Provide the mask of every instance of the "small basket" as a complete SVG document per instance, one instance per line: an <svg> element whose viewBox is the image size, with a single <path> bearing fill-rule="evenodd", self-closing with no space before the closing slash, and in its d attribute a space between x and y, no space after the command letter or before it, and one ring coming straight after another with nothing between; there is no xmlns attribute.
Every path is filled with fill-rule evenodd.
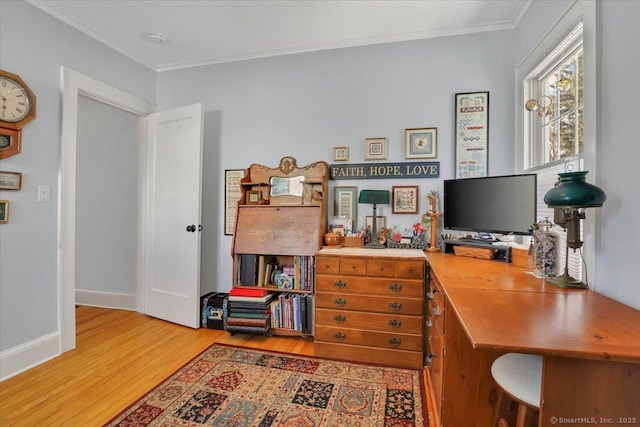
<svg viewBox="0 0 640 427"><path fill-rule="evenodd" d="M490 260L495 258L496 250L488 248L480 248L465 246L454 246L454 251L455 255L459 256L463 256Z"/></svg>

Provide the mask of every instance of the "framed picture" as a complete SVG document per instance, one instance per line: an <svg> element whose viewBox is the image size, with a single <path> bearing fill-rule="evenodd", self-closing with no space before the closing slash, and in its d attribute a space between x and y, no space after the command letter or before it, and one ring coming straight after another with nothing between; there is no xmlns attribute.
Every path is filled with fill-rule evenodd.
<svg viewBox="0 0 640 427"><path fill-rule="evenodd" d="M0 190L20 190L22 183L22 174L17 172L0 171Z"/></svg>
<svg viewBox="0 0 640 427"><path fill-rule="evenodd" d="M405 130L405 159L437 158L437 128L414 128Z"/></svg>
<svg viewBox="0 0 640 427"><path fill-rule="evenodd" d="M333 160L336 161L347 161L349 157L349 151L348 147L344 146L340 147L334 147L333 150Z"/></svg>
<svg viewBox="0 0 640 427"><path fill-rule="evenodd" d="M358 188L354 186L340 186L334 188L334 217L343 217L351 219L352 223L351 222L352 229L357 230L357 212Z"/></svg>
<svg viewBox="0 0 640 427"><path fill-rule="evenodd" d="M256 205L260 204L261 198L261 192L259 191L247 191L246 194L246 204L252 205Z"/></svg>
<svg viewBox="0 0 640 427"><path fill-rule="evenodd" d="M386 160L388 156L388 139L385 137L380 137L376 138L365 138L365 149L364 160Z"/></svg>
<svg viewBox="0 0 640 427"><path fill-rule="evenodd" d="M410 214L418 212L419 192L419 186L392 186L392 213L397 214Z"/></svg>
<svg viewBox="0 0 640 427"><path fill-rule="evenodd" d="M377 225L376 229L379 231L386 227L386 216L376 216L376 221ZM366 216L365 219L365 227L368 229L372 229L373 225L373 216Z"/></svg>
<svg viewBox="0 0 640 427"><path fill-rule="evenodd" d="M241 187L241 181L244 177L246 172L244 169L230 169L225 171L225 235L233 235L235 229L235 225L237 212L237 205L242 196Z"/></svg>
<svg viewBox="0 0 640 427"><path fill-rule="evenodd" d="M0 223L6 223L8 222L9 214L9 201L5 200L0 200Z"/></svg>
<svg viewBox="0 0 640 427"><path fill-rule="evenodd" d="M455 93L455 178L462 178L483 177L488 176L488 151L489 119L489 92L475 92L471 93Z"/></svg>

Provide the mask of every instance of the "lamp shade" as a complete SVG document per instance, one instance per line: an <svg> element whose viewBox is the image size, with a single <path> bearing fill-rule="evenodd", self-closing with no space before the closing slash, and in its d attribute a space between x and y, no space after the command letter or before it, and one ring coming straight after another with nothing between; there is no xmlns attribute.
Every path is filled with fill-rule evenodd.
<svg viewBox="0 0 640 427"><path fill-rule="evenodd" d="M390 191L386 190L361 190L359 194L359 198L358 202L365 204L390 204Z"/></svg>
<svg viewBox="0 0 640 427"><path fill-rule="evenodd" d="M549 208L575 208L598 207L602 206L606 199L606 196L603 190L596 186L586 182L586 176L589 171L580 171L578 172L571 172L559 173L559 183L545 194L544 201Z"/></svg>

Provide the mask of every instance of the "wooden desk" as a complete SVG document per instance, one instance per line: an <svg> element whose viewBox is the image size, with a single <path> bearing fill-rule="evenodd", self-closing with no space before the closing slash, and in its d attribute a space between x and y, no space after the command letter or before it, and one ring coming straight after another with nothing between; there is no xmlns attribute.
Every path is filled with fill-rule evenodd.
<svg viewBox="0 0 640 427"><path fill-rule="evenodd" d="M491 364L500 355L509 352L534 353L544 355L540 426L604 424L623 424L640 425L640 311L589 290L570 290L554 287L526 273L525 269L497 261L480 260L439 253L426 253L432 274L439 281L445 295L444 342L445 349L441 411L442 424L446 427L490 426L494 415L497 387L490 373Z"/></svg>

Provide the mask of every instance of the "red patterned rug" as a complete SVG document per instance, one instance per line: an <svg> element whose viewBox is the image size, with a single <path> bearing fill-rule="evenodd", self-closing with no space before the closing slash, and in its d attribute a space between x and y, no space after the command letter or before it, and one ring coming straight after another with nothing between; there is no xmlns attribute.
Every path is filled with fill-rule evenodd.
<svg viewBox="0 0 640 427"><path fill-rule="evenodd" d="M425 393L421 371L357 364L218 344L214 344L107 424L107 426L255 426L259 427L276 426L347 426L370 427L396 426L400 427L428 425Z"/></svg>

